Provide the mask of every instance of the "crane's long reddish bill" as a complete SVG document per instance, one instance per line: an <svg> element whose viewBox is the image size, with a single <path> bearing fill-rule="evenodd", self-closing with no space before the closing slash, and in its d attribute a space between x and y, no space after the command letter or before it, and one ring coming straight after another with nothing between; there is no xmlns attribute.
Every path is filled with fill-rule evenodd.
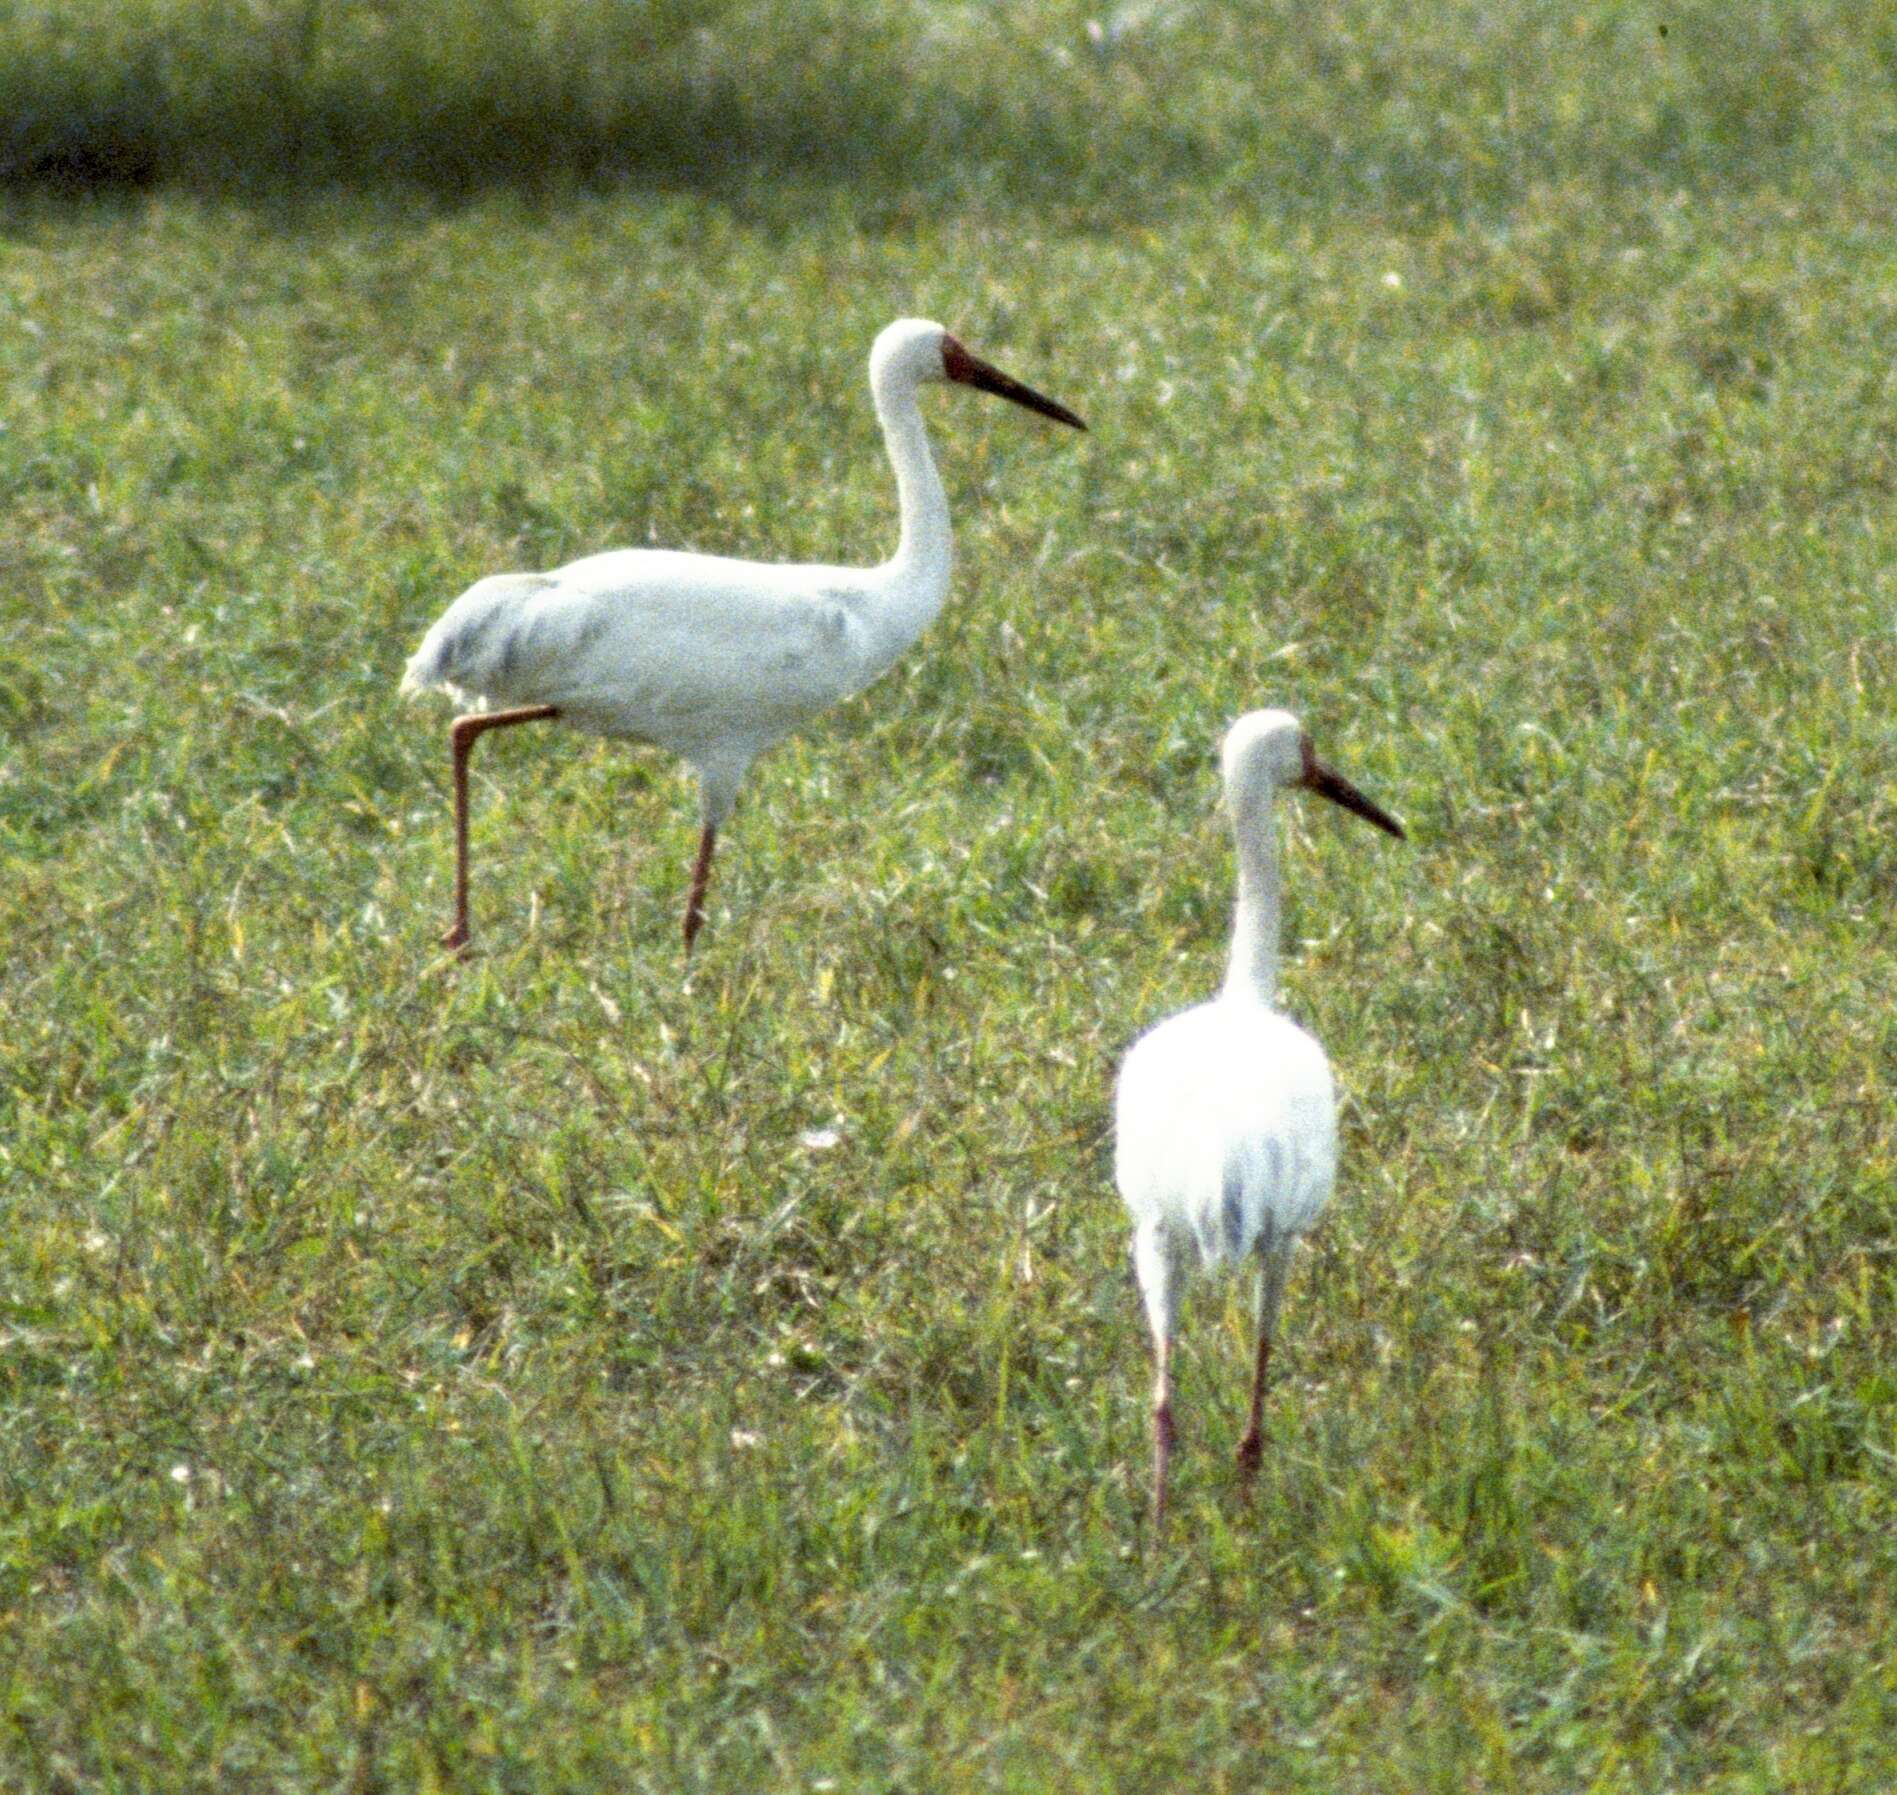
<svg viewBox="0 0 1897 1795"><path fill-rule="evenodd" d="M1077 414L1043 395L970 353L952 336L943 341L944 372L947 378L1005 398L1049 418L1084 431L1087 427Z"/></svg>
<svg viewBox="0 0 1897 1795"><path fill-rule="evenodd" d="M1406 839L1405 832L1399 823L1359 791L1352 783L1307 752L1304 786L1349 810L1399 839Z"/></svg>

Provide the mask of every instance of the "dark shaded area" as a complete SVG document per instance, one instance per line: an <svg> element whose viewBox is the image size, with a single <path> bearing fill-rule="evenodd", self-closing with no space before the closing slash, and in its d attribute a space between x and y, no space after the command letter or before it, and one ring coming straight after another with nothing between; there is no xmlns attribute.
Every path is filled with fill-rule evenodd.
<svg viewBox="0 0 1897 1795"><path fill-rule="evenodd" d="M1032 81L1012 92L1005 71L933 67L901 16L866 7L864 31L807 35L798 8L735 10L714 0L674 0L672 6L495 7L491 15L453 0L410 0L361 21L357 9L294 0L271 28L243 30L208 3L132 27L96 48L68 32L47 45L0 19L0 185L73 195L165 185L225 193L319 186L407 188L450 199L498 185L635 182L660 188L739 190L751 182L876 180L892 190L934 189L952 169L1000 168L1044 193L1099 176L1103 156L1129 170L1186 172L1200 153L1196 131L1129 91L1106 114L1071 92L1053 106L1030 105ZM576 29L574 36L527 29L544 14Z"/></svg>
<svg viewBox="0 0 1897 1795"><path fill-rule="evenodd" d="M209 117L188 106L153 108L107 100L66 110L51 96L32 109L33 125L7 130L0 180L13 187L43 186L65 192L172 184L213 190L275 188L287 185L410 186L446 196L487 186L561 179L613 179L643 174L669 185L733 179L747 163L763 169L795 162L811 171L860 168L883 133L846 138L801 128L794 109L789 118L757 113L742 100L689 90L653 92L609 118L576 116L558 101L472 93L440 93L413 99L403 114L337 94L310 94L287 106L260 94L241 95Z"/></svg>
<svg viewBox="0 0 1897 1795"><path fill-rule="evenodd" d="M75 195L171 186L259 195L315 186L408 189L451 200L488 187L631 183L738 195L773 184L863 183L872 198L948 194L972 185L995 197L1137 216L1179 182L1258 194L1282 209L1345 204L1423 218L1508 208L1537 185L1747 187L1876 165L1897 96L1897 29L1824 6L1738 20L1707 6L1680 9L1666 38L1622 17L1589 33L1580 13L1499 2L1489 19L1458 17L1380 37L1351 20L1275 3L1148 11L1162 23L1110 39L1098 22L1029 7L989 45L937 30L930 7L863 7L860 19L812 27L800 7L680 0L643 7L569 0L479 8L460 0L286 0L274 14L181 0L127 24L0 20L0 186Z"/></svg>

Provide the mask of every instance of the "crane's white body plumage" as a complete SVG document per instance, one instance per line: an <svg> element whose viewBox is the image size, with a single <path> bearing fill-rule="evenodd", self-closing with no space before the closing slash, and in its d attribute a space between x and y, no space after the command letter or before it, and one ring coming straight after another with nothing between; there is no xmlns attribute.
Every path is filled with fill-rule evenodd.
<svg viewBox="0 0 1897 1795"><path fill-rule="evenodd" d="M1172 1332L1179 1271L1240 1261L1255 1250L1273 1251L1311 1226L1329 1199L1336 1169L1335 1095L1329 1064L1318 1042L1286 1016L1248 997L1226 996L1171 1017L1139 1039L1122 1064L1116 1103L1116 1180L1135 1222L1137 1253L1167 1255L1173 1273L1141 1282L1163 1308L1155 1323Z"/></svg>
<svg viewBox="0 0 1897 1795"><path fill-rule="evenodd" d="M686 760L700 778L703 834L686 917L687 947L697 926L714 831L725 821L754 758L806 720L873 682L918 638L946 601L952 561L949 513L916 398L920 384L947 379L976 385L1080 428L1080 419L972 356L938 324L901 319L879 334L870 357L871 390L898 486L901 531L895 555L874 568L765 563L674 551L635 549L591 555L549 572L504 574L481 580L459 597L429 630L405 669L404 692L443 688L471 710L455 738L457 807L457 923L445 940L466 945L465 759L480 727L552 717L587 732L655 744Z"/></svg>
<svg viewBox="0 0 1897 1795"><path fill-rule="evenodd" d="M765 564L672 551L623 550L589 556L548 573L497 575L474 584L431 628L408 666L405 688L444 687L463 705L482 711L543 704L557 707L562 721L584 732L656 745L682 758L700 777L704 820L715 827L728 817L743 777L756 756L815 714L869 685L909 645L877 631L878 573L826 566Z"/></svg>
<svg viewBox="0 0 1897 1795"><path fill-rule="evenodd" d="M1273 812L1277 791L1293 784L1316 788L1399 836L1401 828L1315 757L1297 721L1281 711L1243 716L1227 731L1222 756L1226 804L1237 847L1238 891L1227 977L1219 997L1170 1017L1139 1037L1122 1064L1115 1102L1115 1175L1133 1224L1133 1258L1155 1350L1155 1514L1163 1517L1166 1469L1172 1439L1170 1357L1182 1288L1190 1272L1258 1256L1261 1268L1259 1343L1249 1430L1240 1448L1240 1466L1248 1476L1259 1460L1261 1407L1272 1334L1291 1252L1329 1200L1337 1166L1336 1095L1328 1061L1318 1041L1275 1007L1279 928L1279 864Z"/></svg>

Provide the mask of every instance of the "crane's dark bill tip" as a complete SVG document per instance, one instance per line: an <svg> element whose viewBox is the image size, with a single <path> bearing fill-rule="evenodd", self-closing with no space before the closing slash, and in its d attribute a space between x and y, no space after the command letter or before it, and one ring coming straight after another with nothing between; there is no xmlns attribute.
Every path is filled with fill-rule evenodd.
<svg viewBox="0 0 1897 1795"><path fill-rule="evenodd" d="M970 352L953 337L945 337L943 344L944 373L947 378L1002 397L1051 419L1083 431L1088 427L1077 414L996 368Z"/></svg>
<svg viewBox="0 0 1897 1795"><path fill-rule="evenodd" d="M1307 771L1302 782L1306 787L1359 816L1398 839L1407 839L1406 832L1398 822L1345 778L1314 757L1307 755Z"/></svg>

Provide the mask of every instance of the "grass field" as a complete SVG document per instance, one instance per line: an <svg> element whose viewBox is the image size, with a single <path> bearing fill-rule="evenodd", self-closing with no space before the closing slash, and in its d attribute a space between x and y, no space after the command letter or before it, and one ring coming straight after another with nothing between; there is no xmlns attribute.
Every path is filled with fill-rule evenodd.
<svg viewBox="0 0 1897 1795"><path fill-rule="evenodd" d="M15 1790L1881 1791L1897 1780L1897 636L1897 25L1844 3L1725 7L1288 5L960 8L651 7L649 55L615 61L610 8L148 5L0 20L0 941L0 1788ZM645 541L782 558L880 559L895 517L862 369L878 326L922 312L1089 419L1084 440L974 396L927 403L959 530L950 608L895 674L759 764L725 844L690 981L676 947L695 796L663 759L544 729L490 736L476 755L477 955L457 970L434 947L451 891L445 707L397 704L400 667L429 620L474 577ZM1213 751L1229 718L1264 702L1298 710L1329 757L1410 826L1407 847L1311 806L1289 822L1287 1004L1328 1044L1345 1098L1338 1199L1293 1276L1257 1500L1236 1499L1249 1293L1202 1285L1187 1307L1172 1525L1146 1534L1148 1353L1107 1164L1112 1068L1138 1030L1218 982L1231 892Z"/></svg>

